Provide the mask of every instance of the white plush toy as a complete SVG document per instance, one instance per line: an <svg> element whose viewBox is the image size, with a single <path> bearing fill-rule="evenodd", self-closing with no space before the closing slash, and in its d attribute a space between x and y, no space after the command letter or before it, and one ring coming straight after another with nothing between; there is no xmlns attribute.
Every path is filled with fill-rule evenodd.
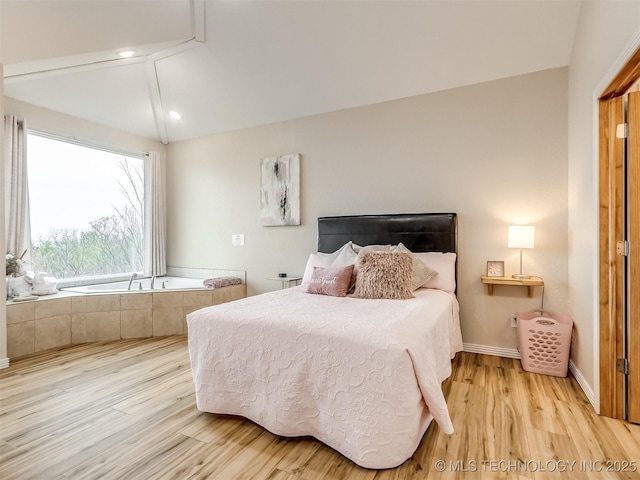
<svg viewBox="0 0 640 480"><path fill-rule="evenodd" d="M33 295L37 295L39 296L53 294L57 293L56 284L55 278L45 276L45 274L41 272L37 272L32 280L32 284L29 292Z"/></svg>

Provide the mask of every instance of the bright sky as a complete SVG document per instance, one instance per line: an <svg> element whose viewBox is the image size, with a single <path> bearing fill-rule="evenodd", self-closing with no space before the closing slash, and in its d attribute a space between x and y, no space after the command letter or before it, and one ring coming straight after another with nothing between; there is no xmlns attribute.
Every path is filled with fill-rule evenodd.
<svg viewBox="0 0 640 480"><path fill-rule="evenodd" d="M127 184L126 177L117 165L123 156L29 134L27 149L32 238L36 241L39 236L48 232L50 228L68 228L87 229L90 221L115 213L114 206L120 207L125 204L118 181Z"/></svg>

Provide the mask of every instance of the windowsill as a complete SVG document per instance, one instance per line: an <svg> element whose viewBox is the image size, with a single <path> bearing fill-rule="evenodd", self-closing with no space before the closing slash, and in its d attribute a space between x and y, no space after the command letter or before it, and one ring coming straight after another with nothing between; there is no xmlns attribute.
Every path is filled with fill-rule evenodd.
<svg viewBox="0 0 640 480"><path fill-rule="evenodd" d="M31 298L28 300L19 301L11 300L6 300L6 305L17 305L25 303L30 303L45 300L63 298L83 295L84 294L74 292L64 291L59 291L54 294L35 296L37 298Z"/></svg>
<svg viewBox="0 0 640 480"><path fill-rule="evenodd" d="M132 273L127 273L123 274L114 274L94 276L90 276L71 278L56 280L56 288L58 292L53 294L36 296L27 300L18 301L10 300L6 300L6 305L17 305L17 304L34 302L42 300L62 298L69 297L86 295L86 293L82 293L64 290L66 288L115 282L129 280L131 277ZM137 272L137 278L148 278L142 276L142 272ZM33 272L28 273L33 277Z"/></svg>
<svg viewBox="0 0 640 480"><path fill-rule="evenodd" d="M104 275L89 276L72 278L60 279L56 279L56 285L58 289L107 283L129 280L133 272L123 273ZM136 272L136 278L147 278L142 275L142 272Z"/></svg>

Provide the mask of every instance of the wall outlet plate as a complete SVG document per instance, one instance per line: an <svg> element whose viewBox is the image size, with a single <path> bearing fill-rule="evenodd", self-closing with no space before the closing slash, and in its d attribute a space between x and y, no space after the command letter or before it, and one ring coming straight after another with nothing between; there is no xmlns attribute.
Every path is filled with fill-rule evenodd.
<svg viewBox="0 0 640 480"><path fill-rule="evenodd" d="M510 319L510 323L512 328L517 328L517 318L516 314L511 314Z"/></svg>

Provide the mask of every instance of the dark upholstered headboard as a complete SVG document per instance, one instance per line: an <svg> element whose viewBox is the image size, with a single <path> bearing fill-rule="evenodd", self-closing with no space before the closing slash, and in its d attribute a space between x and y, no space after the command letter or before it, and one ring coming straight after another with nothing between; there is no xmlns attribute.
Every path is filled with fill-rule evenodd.
<svg viewBox="0 0 640 480"><path fill-rule="evenodd" d="M452 252L457 253L457 215L453 213L428 213L424 214L398 214L322 217L318 218L318 252L330 253L335 251L350 241L362 246L378 244L397 244L401 242L410 250L416 252Z"/></svg>

